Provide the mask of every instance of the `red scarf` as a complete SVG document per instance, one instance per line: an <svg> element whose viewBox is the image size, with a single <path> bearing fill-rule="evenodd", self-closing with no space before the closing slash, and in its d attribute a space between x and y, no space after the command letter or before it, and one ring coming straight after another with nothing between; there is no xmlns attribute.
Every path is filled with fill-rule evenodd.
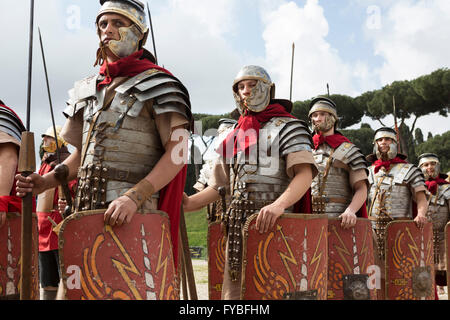
<svg viewBox="0 0 450 320"><path fill-rule="evenodd" d="M427 186L427 189L434 195L436 194L439 185L448 184L448 182L439 176L435 178L429 178L428 181L425 182Z"/></svg>
<svg viewBox="0 0 450 320"><path fill-rule="evenodd" d="M327 136L323 136L323 132L319 132L319 133L313 136L313 140L315 149L317 150L322 143L326 143L329 145L334 149L338 148L341 144L346 142L350 142L346 137L341 134L337 133L332 135Z"/></svg>
<svg viewBox="0 0 450 320"><path fill-rule="evenodd" d="M107 76L104 80L96 86L100 90L103 85L108 85L112 82L114 78L119 77L133 77L147 70L151 69L155 69L166 73L172 75L169 71L157 65L146 59L140 59L144 53L143 49L128 56L111 63L104 62L100 69L99 75Z"/></svg>
<svg viewBox="0 0 450 320"><path fill-rule="evenodd" d="M372 164L375 166L375 170L374 171L376 175L382 167L385 167L387 171L388 170L389 170L391 165L394 164L404 163L404 164L408 163L408 162L398 157L395 157L394 159L386 161L381 161L383 160L379 159Z"/></svg>
<svg viewBox="0 0 450 320"><path fill-rule="evenodd" d="M263 111L258 113L249 111L245 115L240 117L238 124L234 131L230 133L216 151L225 158L233 158L238 152L243 151L248 152L249 148L257 144L258 143L259 131L261 128L261 123L265 123L276 117L286 117L298 119L288 112L287 112L283 106L279 104L271 104ZM233 143L233 154L227 153L227 146L230 147Z"/></svg>

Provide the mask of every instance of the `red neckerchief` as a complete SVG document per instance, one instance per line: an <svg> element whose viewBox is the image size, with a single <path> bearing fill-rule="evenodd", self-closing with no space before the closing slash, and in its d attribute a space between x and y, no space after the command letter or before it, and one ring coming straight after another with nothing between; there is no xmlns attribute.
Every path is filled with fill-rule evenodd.
<svg viewBox="0 0 450 320"><path fill-rule="evenodd" d="M436 194L439 185L447 184L448 182L439 176L435 178L429 178L428 181L425 182L427 186L428 191L434 195Z"/></svg>
<svg viewBox="0 0 450 320"><path fill-rule="evenodd" d="M103 85L108 85L112 82L114 78L119 77L133 77L147 70L151 69L155 69L166 73L172 75L169 71L157 65L146 59L140 59L144 53L143 49L128 56L111 63L104 62L100 69L99 74L107 77L101 82L96 86L100 90Z"/></svg>
<svg viewBox="0 0 450 320"><path fill-rule="evenodd" d="M258 113L249 111L239 119L237 127L226 138L216 151L225 158L233 158L238 152L243 151L248 152L249 148L257 144L258 143L259 131L261 128L261 124L269 121L275 117L289 117L294 119L298 119L289 113L282 105L276 103L270 105L263 111ZM227 146L232 146L229 144L233 144L233 154L227 154ZM252 130L254 131L247 131Z"/></svg>
<svg viewBox="0 0 450 320"><path fill-rule="evenodd" d="M382 167L385 167L387 171L388 169L389 171L390 165L395 164L404 163L404 164L408 163L408 162L398 157L393 158L395 159L384 161L380 159L379 159L372 164L376 167L375 168L374 171L376 175Z"/></svg>
<svg viewBox="0 0 450 320"><path fill-rule="evenodd" d="M350 142L346 137L341 134L337 133L332 135L327 136L323 136L323 132L319 132L319 133L313 136L313 140L315 149L317 150L321 144L326 143L332 147L334 149L335 149L341 145L341 144L346 142Z"/></svg>

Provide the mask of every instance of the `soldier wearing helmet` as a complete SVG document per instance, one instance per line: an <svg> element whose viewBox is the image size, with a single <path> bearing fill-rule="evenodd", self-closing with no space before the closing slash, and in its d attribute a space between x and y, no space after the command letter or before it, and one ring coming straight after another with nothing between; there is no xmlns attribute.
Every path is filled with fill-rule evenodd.
<svg viewBox="0 0 450 320"><path fill-rule="evenodd" d="M53 223L57 224L61 222L62 218L58 208L58 200L62 195L58 188L51 188L38 195L37 209L39 240L39 273L40 283L43 293L42 300L55 300L60 279L59 268L58 240L58 236L53 230ZM60 155L60 160L63 161L69 157L70 153L67 147L67 143L60 137L61 126L56 126L56 138L53 126L48 128L42 136L42 146L43 154L41 160L41 165L38 173L42 176L54 170L58 163L57 154L57 147ZM69 182L69 188L74 196L76 184L76 179Z"/></svg>
<svg viewBox="0 0 450 320"><path fill-rule="evenodd" d="M366 159L373 164L369 168L369 180L370 186L368 198L368 212L369 218L372 222L376 244L376 263L382 269L381 274L382 289L385 287L384 281L385 250L386 241L385 240L386 228L389 222L397 219L408 220L414 220L416 224L419 228L423 228L427 220L426 215L428 206L425 194L426 189L424 176L421 170L416 166L406 161L406 156L398 152L398 143L396 131L390 128L383 127L375 131L373 154L369 155Z"/></svg>
<svg viewBox="0 0 450 320"><path fill-rule="evenodd" d="M101 7L96 18L97 31L100 43L95 62L100 65L99 73L77 82L69 92L68 106L64 111L67 120L62 129L61 136L65 141L75 147L75 151L63 163L69 168L69 180L78 177L78 186L73 208L75 212L105 209L104 219L107 225L119 227L131 222L136 213L150 212L159 209L169 214L174 257L177 261L178 226L184 179L186 173L187 137L191 122L190 100L188 91L180 81L167 70L155 64L154 56L144 48L148 32L143 3L137 0L100 0ZM21 197L28 191L37 194L57 186L58 182L53 172L40 176L35 174L25 179L19 176L17 192ZM167 187L172 189L170 202L166 196ZM94 186L89 180L96 178L99 184Z"/></svg>
<svg viewBox="0 0 450 320"><path fill-rule="evenodd" d="M433 223L434 245L434 254L436 281L438 292L440 294L445 294L444 287L446 284L446 265L445 242L445 228L450 219L450 183L444 179L448 179L448 175L440 172L440 165L439 157L433 153L425 153L419 156L419 167L422 171L425 177L425 182L427 187L428 211L427 215L429 220Z"/></svg>
<svg viewBox="0 0 450 320"><path fill-rule="evenodd" d="M313 138L314 144L313 154L319 169L319 173L313 181L312 186L313 213L326 214L330 217L340 217L342 221L342 227L346 228L353 227L357 221L357 216L367 218L365 202L367 197L368 181L367 163L364 156L359 149L337 130L338 117L336 104L330 99L323 96L313 99L310 105L309 117L315 134Z"/></svg>
<svg viewBox="0 0 450 320"><path fill-rule="evenodd" d="M261 233L266 232L275 225L276 220L285 212L311 212L304 208L293 207L307 193L313 177L318 173L311 151L312 147L311 134L305 122L297 119L290 114L292 103L287 100L274 99L275 93L275 86L265 69L258 66L246 66L240 70L232 85L232 90L241 118L216 151L221 155L214 167L206 189L190 197L185 196L184 207L186 211L193 211L219 199L219 188L225 187L230 197L229 209L220 217L227 236L226 262L222 292L222 299L239 299L241 291L242 251L242 236L241 231L247 219L254 213L258 213L256 224L257 228Z"/></svg>

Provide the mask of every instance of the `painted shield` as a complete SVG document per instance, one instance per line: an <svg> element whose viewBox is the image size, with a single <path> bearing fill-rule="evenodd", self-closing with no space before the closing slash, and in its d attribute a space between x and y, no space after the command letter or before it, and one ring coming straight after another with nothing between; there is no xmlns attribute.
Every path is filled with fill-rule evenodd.
<svg viewBox="0 0 450 320"><path fill-rule="evenodd" d="M126 224L120 227L105 226L103 218L105 210L96 210L76 213L63 221L59 234L59 247L61 272L66 293L66 299L71 300L170 300L179 299L179 289L175 271L170 233L169 219L165 213L159 212L144 214L135 214L130 224Z"/></svg>
<svg viewBox="0 0 450 320"><path fill-rule="evenodd" d="M432 223L427 223L421 231L413 221L398 220L389 223L386 231L385 260L385 291L387 300L435 300L435 278L433 248L433 236Z"/></svg>
<svg viewBox="0 0 450 320"><path fill-rule="evenodd" d="M222 287L224 275L225 262L225 258L226 238L224 234L221 230L220 222L209 223L208 232L208 280L209 300L221 300Z"/></svg>
<svg viewBox="0 0 450 320"><path fill-rule="evenodd" d="M8 213L6 223L0 229L0 299L20 299L20 294L21 259L21 216L17 213ZM32 276L31 283L32 287L31 294L31 300L40 300L39 291L38 253L38 236L37 217L33 214L32 228L33 232L32 237Z"/></svg>
<svg viewBox="0 0 450 320"><path fill-rule="evenodd" d="M374 267L374 258L372 229L371 222L367 219L358 219L355 227L348 229L341 228L341 220L337 218L330 218L328 225L328 300L376 300L376 286L371 284L371 277Z"/></svg>
<svg viewBox="0 0 450 320"><path fill-rule="evenodd" d="M326 300L327 296L327 228L328 220L326 216L320 215L286 214L279 218L273 228L266 233L261 234L256 229L256 224L257 213L249 218L244 227L242 286L241 299L248 300L279 300L283 299L296 300Z"/></svg>

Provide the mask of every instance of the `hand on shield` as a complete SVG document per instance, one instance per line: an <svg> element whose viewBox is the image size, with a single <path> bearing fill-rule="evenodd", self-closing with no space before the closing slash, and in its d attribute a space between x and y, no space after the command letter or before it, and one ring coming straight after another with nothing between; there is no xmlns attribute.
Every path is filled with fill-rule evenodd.
<svg viewBox="0 0 450 320"><path fill-rule="evenodd" d="M419 229L423 229L425 225L428 221L428 220L425 215L418 214L414 220L416 224Z"/></svg>
<svg viewBox="0 0 450 320"><path fill-rule="evenodd" d="M111 226L121 226L125 223L130 223L134 215L137 211L137 206L135 202L126 196L122 196L112 202L111 203L108 208L104 215L104 219L105 223Z"/></svg>
<svg viewBox="0 0 450 320"><path fill-rule="evenodd" d="M356 215L348 208L347 208L345 212L342 214L341 214L339 218L341 218L341 224L342 228L347 229L354 227L356 225L357 219Z"/></svg>
<svg viewBox="0 0 450 320"><path fill-rule="evenodd" d="M33 195L37 195L43 192L47 189L46 185L46 181L43 177L36 173L32 173L29 177L25 177L20 174L16 174L15 179L17 180L16 189L16 196L21 197L21 198L25 197L27 193L32 193Z"/></svg>
<svg viewBox="0 0 450 320"><path fill-rule="evenodd" d="M284 213L285 209L281 206L277 205L273 202L272 204L262 208L259 213L256 222L256 230L257 230L261 233L266 233L269 229L273 228L277 219Z"/></svg>

